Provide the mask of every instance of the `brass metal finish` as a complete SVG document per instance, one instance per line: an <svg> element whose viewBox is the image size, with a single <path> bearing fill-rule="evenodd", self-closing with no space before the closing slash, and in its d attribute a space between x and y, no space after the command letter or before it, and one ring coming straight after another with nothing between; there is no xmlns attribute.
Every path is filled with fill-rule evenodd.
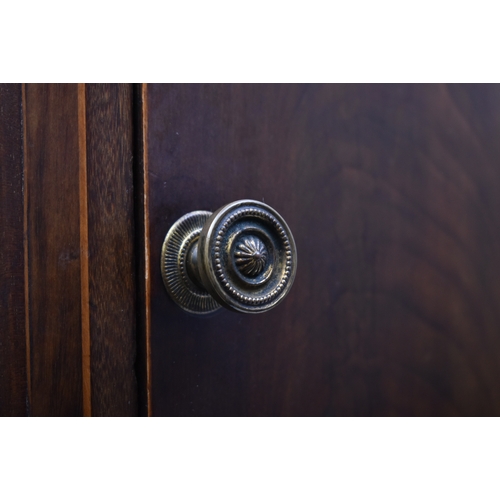
<svg viewBox="0 0 500 500"><path fill-rule="evenodd" d="M196 248L200 233L203 225L210 216L212 212L196 211L183 216L171 227L166 236L163 244L161 258L161 270L164 283L170 295L178 305L186 311L199 314L210 313L221 307L201 285L191 271L197 267L188 264L192 257L192 249Z"/></svg>
<svg viewBox="0 0 500 500"><path fill-rule="evenodd" d="M249 236L248 238L244 238L242 242L237 245L237 250L234 254L237 267L243 275L254 277L261 273L267 261L268 253L262 241L258 238L254 236Z"/></svg>
<svg viewBox="0 0 500 500"><path fill-rule="evenodd" d="M162 252L162 273L166 288L174 300L187 311L198 313L208 313L218 308L218 303L234 311L250 313L264 312L276 306L289 292L295 276L297 260L295 244L291 232L283 218L273 209L264 203L252 200L240 200L227 205L214 212L193 212L184 216L172 226L165 239Z"/></svg>

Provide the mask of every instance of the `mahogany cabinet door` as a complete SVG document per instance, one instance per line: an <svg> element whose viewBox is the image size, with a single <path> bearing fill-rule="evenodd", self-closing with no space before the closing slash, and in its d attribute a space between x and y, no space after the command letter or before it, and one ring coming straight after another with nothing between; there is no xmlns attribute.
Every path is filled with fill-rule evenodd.
<svg viewBox="0 0 500 500"><path fill-rule="evenodd" d="M138 97L142 107L138 129L143 168L138 175L140 264L139 281L142 371L142 412L157 415L228 416L333 415L500 415L500 90L493 85L154 85L143 86ZM207 317L192 316L178 307L167 294L160 271L160 252L166 232L179 217L193 210L215 210L232 201L246 198L264 201L281 213L294 234L298 255L297 276L289 296L274 310L258 315L240 314L223 309Z"/></svg>
<svg viewBox="0 0 500 500"><path fill-rule="evenodd" d="M0 415L48 416L93 415L500 415L500 114L499 85L244 85L8 84L0 88ZM160 253L165 234L179 217L194 210L214 210L233 201L248 198L268 203L282 215L294 234L298 255L297 275L290 294L274 310L252 316L223 309L207 317L191 315L179 308L166 293L160 270Z"/></svg>

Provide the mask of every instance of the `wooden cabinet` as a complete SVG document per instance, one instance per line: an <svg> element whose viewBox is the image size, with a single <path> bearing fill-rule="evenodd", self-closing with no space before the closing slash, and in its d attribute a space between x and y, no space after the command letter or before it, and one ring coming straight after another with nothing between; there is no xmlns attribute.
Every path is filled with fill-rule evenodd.
<svg viewBox="0 0 500 500"><path fill-rule="evenodd" d="M1 266L0 413L4 415L494 415L500 414L500 163L500 86L488 85L21 85L0 87ZM213 211L226 203L245 198L265 201L285 218L295 237L299 257L294 287L283 303L268 313L249 315L222 310L203 318L183 312L167 295L160 272L160 251L166 232L181 215L199 209Z"/></svg>

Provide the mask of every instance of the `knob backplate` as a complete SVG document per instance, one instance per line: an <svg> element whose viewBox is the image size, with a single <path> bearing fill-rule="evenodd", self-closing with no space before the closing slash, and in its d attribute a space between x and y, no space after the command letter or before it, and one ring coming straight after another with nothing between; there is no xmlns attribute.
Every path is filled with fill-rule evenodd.
<svg viewBox="0 0 500 500"><path fill-rule="evenodd" d="M166 236L162 247L161 260L161 272L166 289L174 301L185 311L196 314L207 314L218 310L221 306L209 293L198 286L189 274L187 261L190 251L197 243L204 224L212 213L207 211L194 211L183 216L171 227Z"/></svg>

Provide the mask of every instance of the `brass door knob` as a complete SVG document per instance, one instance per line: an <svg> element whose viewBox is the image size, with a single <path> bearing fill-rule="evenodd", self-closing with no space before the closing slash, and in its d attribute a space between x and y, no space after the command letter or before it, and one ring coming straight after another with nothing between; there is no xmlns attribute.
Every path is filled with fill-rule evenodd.
<svg viewBox="0 0 500 500"><path fill-rule="evenodd" d="M209 313L223 306L234 311L249 313L262 313L279 304L289 292L296 274L297 258L295 243L289 227L280 215L270 206L254 200L239 200L224 206L215 212L197 211L184 215L168 231L163 244L161 256L161 270L165 286L173 300L186 311L200 314Z"/></svg>

